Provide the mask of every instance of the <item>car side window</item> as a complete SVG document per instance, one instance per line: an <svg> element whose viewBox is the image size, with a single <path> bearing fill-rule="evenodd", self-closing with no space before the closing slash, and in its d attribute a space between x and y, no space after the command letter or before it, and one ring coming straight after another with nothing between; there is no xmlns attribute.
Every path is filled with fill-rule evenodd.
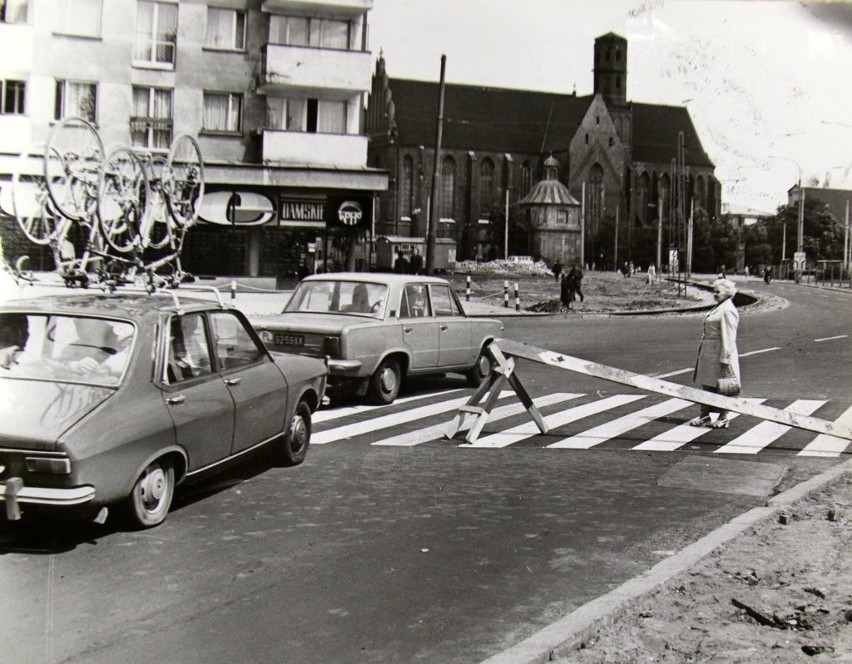
<svg viewBox="0 0 852 664"><path fill-rule="evenodd" d="M433 307L436 316L460 316L461 314L454 297L453 299L449 286L443 285L437 285L433 284L430 288L431 292Z"/></svg>
<svg viewBox="0 0 852 664"><path fill-rule="evenodd" d="M405 294L402 311L405 317L422 317L431 316L431 311L429 303L427 288L424 284L407 284L405 287Z"/></svg>
<svg viewBox="0 0 852 664"><path fill-rule="evenodd" d="M169 339L166 372L166 382L171 384L199 377L213 373L209 344L207 340L206 322L202 314L189 314L172 317L169 324Z"/></svg>
<svg viewBox="0 0 852 664"><path fill-rule="evenodd" d="M265 350L259 347L240 319L232 313L226 312L216 312L210 314L210 318L217 357L221 370L226 370L251 365L266 356Z"/></svg>

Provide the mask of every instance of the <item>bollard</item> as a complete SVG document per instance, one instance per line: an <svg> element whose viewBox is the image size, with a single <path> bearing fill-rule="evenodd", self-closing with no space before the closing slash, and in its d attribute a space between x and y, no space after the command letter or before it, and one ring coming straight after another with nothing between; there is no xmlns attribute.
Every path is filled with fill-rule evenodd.
<svg viewBox="0 0 852 664"><path fill-rule="evenodd" d="M519 294L519 287L517 282L515 282L514 285L515 307L515 311L520 311Z"/></svg>
<svg viewBox="0 0 852 664"><path fill-rule="evenodd" d="M509 306L509 294L508 296L509 282L506 280L504 280L504 308L508 308Z"/></svg>
<svg viewBox="0 0 852 664"><path fill-rule="evenodd" d="M471 281L471 277L468 275L466 279L466 301L470 301Z"/></svg>
<svg viewBox="0 0 852 664"><path fill-rule="evenodd" d="M234 280L232 280L230 286L231 300L235 300L237 287L237 282Z"/></svg>

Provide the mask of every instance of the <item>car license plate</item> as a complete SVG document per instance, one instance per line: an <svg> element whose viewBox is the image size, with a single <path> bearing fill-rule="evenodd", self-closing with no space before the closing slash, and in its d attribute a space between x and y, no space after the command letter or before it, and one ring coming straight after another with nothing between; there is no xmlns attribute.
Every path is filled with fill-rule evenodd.
<svg viewBox="0 0 852 664"><path fill-rule="evenodd" d="M300 347L304 345L304 338L302 334L275 333L273 336L273 341L274 345L283 346L289 346Z"/></svg>

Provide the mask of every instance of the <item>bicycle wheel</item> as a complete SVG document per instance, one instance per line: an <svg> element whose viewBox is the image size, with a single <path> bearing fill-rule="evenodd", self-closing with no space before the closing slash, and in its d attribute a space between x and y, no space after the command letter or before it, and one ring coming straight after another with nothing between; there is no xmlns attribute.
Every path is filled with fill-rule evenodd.
<svg viewBox="0 0 852 664"><path fill-rule="evenodd" d="M191 226L197 219L204 191L204 167L200 148L196 140L188 134L179 134L172 143L163 177L163 190L170 216L179 226L186 227Z"/></svg>
<svg viewBox="0 0 852 664"><path fill-rule="evenodd" d="M44 147L41 143L20 154L13 175L11 187L11 211L23 233L33 243L44 246L49 245L55 236L57 225L56 214L51 206L44 176L40 171L37 161L42 158Z"/></svg>
<svg viewBox="0 0 852 664"><path fill-rule="evenodd" d="M140 224L149 195L147 177L141 160L130 148L119 147L110 153L100 170L97 189L97 211L103 238L111 248L121 253L127 253L140 243Z"/></svg>
<svg viewBox="0 0 852 664"><path fill-rule="evenodd" d="M165 194L163 190L163 175L167 167L167 157L156 155L151 157L147 170L150 192L150 199L146 209L146 216L141 227L144 229L143 236L147 238L145 246L155 249L161 249L168 245L172 237L172 228L174 224L168 211Z"/></svg>
<svg viewBox="0 0 852 664"><path fill-rule="evenodd" d="M104 145L95 127L88 121L78 117L71 117L63 120L52 130L45 147L44 158L44 174L49 195L55 209L68 219L81 220L94 214L96 206L95 200L101 162L104 156Z"/></svg>

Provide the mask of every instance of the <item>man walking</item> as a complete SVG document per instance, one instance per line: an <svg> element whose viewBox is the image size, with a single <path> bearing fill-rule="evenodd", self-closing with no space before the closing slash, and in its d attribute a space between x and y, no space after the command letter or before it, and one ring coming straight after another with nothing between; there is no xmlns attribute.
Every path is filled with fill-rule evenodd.
<svg viewBox="0 0 852 664"><path fill-rule="evenodd" d="M583 271L580 267L575 265L570 270L566 278L570 281L571 297L571 301L574 301L576 295L579 295L581 303L584 301L584 296L582 290Z"/></svg>

